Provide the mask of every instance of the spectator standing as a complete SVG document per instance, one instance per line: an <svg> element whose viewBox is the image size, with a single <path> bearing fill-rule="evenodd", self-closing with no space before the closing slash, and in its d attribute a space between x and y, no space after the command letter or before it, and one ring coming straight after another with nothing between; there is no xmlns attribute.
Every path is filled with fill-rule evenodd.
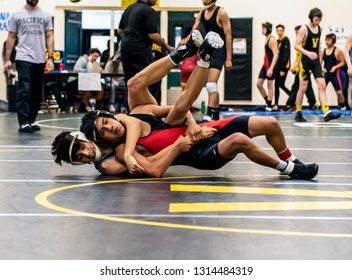
<svg viewBox="0 0 352 280"><path fill-rule="evenodd" d="M158 32L158 25L156 12L152 7L156 4L156 0L138 0L134 3L127 7L122 16L119 26L119 34L122 40L121 49L121 59L124 71L126 84L130 78L155 61L152 52L152 44L154 43L171 52L174 48L166 43ZM158 86L158 82L156 84L149 86L149 90L156 99L158 98L157 94L159 93Z"/></svg>
<svg viewBox="0 0 352 280"><path fill-rule="evenodd" d="M322 67L326 84L327 86L331 82L337 95L338 100L338 104L340 108L344 107L345 103L343 92L343 84L341 78L341 68L345 65L345 61L343 53L341 49L335 46L336 40L336 35L333 33L331 33L326 35L325 39L326 47L323 51L321 55L322 59Z"/></svg>
<svg viewBox="0 0 352 280"><path fill-rule="evenodd" d="M54 67L53 57L54 43L52 19L50 14L37 6L39 0L26 0L25 6L13 13L10 18L9 27L9 32L6 46L5 65L5 69L11 69L11 54L17 38L18 40L18 46L16 56L16 69L18 73L17 108L17 114L19 125L19 132L32 132L41 128L35 122L39 110L42 97L45 64L50 72ZM46 51L48 51L48 58L46 58Z"/></svg>
<svg viewBox="0 0 352 280"><path fill-rule="evenodd" d="M290 97L290 90L285 86L285 82L287 77L287 74L291 66L290 55L291 57L290 45L290 41L288 37L284 33L285 29L284 25L280 24L276 26L276 32L278 36L277 40L279 51L277 63L276 67L275 80L275 104L273 108L274 112L275 111L279 110L279 104L280 88Z"/></svg>
<svg viewBox="0 0 352 280"><path fill-rule="evenodd" d="M277 42L275 38L271 35L272 31L272 25L269 21L262 24L262 34L266 37L264 46L265 50L264 55L264 63L261 69L259 74L257 83L257 87L264 99L266 103L265 111L272 111L272 102L274 94L274 84L273 86L274 78L275 68L278 57L278 51ZM264 85L264 80L267 80L267 91L265 90Z"/></svg>

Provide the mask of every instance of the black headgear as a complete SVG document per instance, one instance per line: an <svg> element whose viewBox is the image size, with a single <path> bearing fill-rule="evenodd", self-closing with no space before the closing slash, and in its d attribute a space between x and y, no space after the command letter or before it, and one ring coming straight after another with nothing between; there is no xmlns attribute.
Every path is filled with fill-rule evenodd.
<svg viewBox="0 0 352 280"><path fill-rule="evenodd" d="M272 33L272 24L270 22L266 22L262 24L262 27L264 27L268 30L267 31L265 35L268 35Z"/></svg>

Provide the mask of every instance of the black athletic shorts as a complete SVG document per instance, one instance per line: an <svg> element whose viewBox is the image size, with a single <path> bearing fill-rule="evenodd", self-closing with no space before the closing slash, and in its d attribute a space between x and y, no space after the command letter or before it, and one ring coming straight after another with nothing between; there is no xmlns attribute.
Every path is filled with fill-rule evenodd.
<svg viewBox="0 0 352 280"><path fill-rule="evenodd" d="M218 147L219 142L234 133L242 133L250 137L248 129L248 121L250 116L241 116L234 119L222 128L220 129L211 137L201 141L193 146L192 147L189 152L180 154L173 162L172 165L184 165L193 167L198 169L209 170L215 170L220 168L233 159L224 158L219 154Z"/></svg>

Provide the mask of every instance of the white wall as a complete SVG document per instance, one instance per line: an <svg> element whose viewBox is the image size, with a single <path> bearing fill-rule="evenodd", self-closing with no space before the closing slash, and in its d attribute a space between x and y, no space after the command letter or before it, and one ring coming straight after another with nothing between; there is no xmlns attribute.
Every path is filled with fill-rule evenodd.
<svg viewBox="0 0 352 280"><path fill-rule="evenodd" d="M271 22L274 26L280 23L286 25L286 34L291 40L292 46L294 42L294 34L293 27L299 24L305 24L308 20L308 14L310 9L314 7L318 7L324 12L322 26L326 31L330 25L335 26L352 26L351 18L352 4L352 0L339 0L335 3L328 0L299 0L291 1L269 0L264 1L252 0L239 1L233 0L218 0L217 5L224 7L228 13L230 17L253 17L253 65L252 104L263 104L263 101L255 87L257 76L262 65L264 53L264 37L261 33L261 23L267 21ZM55 43L58 48L64 46L63 37L64 39L63 29L64 17L63 8L70 6L80 9L84 7L92 9L106 9L114 7L117 9L121 8L121 0L82 0L75 5L68 0L40 0L39 5L50 12L55 18ZM163 10L161 21L161 32L165 34L167 27L167 17L164 16L166 10L199 10L202 6L202 0L160 0L160 9ZM0 0L0 12L13 11L25 4L25 0ZM6 95L4 79L3 75L0 75L0 98L4 99ZM331 104L336 104L336 97L329 85L328 92L329 99ZM0 32L0 49L7 36L7 32ZM286 84L289 88L293 81L293 76L289 74ZM282 98L280 103L283 104L286 97L282 92ZM0 69L4 69L2 60L0 63ZM294 59L294 51L292 47L292 59ZM323 31L322 40L326 33ZM62 26L62 28L57 28L57 26ZM273 34L276 35L274 30Z"/></svg>

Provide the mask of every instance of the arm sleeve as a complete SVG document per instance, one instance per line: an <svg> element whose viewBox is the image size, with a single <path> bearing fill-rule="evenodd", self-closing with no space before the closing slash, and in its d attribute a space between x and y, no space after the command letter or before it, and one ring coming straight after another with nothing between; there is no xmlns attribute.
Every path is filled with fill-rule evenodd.
<svg viewBox="0 0 352 280"><path fill-rule="evenodd" d="M76 62L73 69L76 72L87 72L87 62L85 56L81 56Z"/></svg>
<svg viewBox="0 0 352 280"><path fill-rule="evenodd" d="M288 38L285 38L283 42L283 51L284 51L282 63L282 69L285 70L289 68L290 66L290 42Z"/></svg>
<svg viewBox="0 0 352 280"><path fill-rule="evenodd" d="M158 25L156 12L151 8L149 8L146 12L145 17L146 15L146 24L145 22L147 29L147 34L149 34L158 33L159 31Z"/></svg>
<svg viewBox="0 0 352 280"><path fill-rule="evenodd" d="M11 32L16 33L18 32L16 20L15 14L12 14L9 20L9 24L8 31Z"/></svg>

